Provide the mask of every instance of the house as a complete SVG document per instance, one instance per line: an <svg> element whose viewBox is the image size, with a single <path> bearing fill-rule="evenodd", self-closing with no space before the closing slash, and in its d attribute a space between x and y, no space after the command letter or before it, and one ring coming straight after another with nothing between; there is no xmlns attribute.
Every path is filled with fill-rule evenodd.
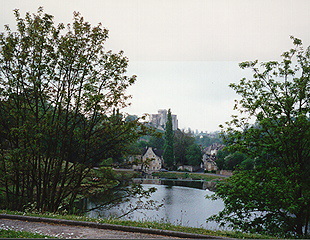
<svg viewBox="0 0 310 240"><path fill-rule="evenodd" d="M217 167L216 162L215 163L216 157L214 155L210 155L206 153L204 153L202 161L201 168L202 168L207 171L217 171Z"/></svg>
<svg viewBox="0 0 310 240"><path fill-rule="evenodd" d="M204 152L201 166L204 170L209 171L217 171L216 158L218 151L224 148L224 145L217 143L215 143L210 146L204 149L203 152Z"/></svg>
<svg viewBox="0 0 310 240"><path fill-rule="evenodd" d="M224 145L219 143L214 143L208 147L204 149L203 148L203 152L207 154L212 156L216 156L219 150L220 150L224 148Z"/></svg>
<svg viewBox="0 0 310 240"><path fill-rule="evenodd" d="M163 152L156 149L151 148L153 147L149 147L147 148L146 148L140 158L134 157L137 159L135 160L140 160L140 163L133 165L133 169L136 170L140 170L144 172L149 173L153 172L158 171L162 168L163 164L162 153Z"/></svg>

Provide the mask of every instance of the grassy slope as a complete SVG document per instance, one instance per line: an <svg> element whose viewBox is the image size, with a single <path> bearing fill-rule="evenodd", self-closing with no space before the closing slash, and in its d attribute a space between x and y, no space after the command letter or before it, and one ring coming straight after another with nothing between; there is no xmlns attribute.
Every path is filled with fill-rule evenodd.
<svg viewBox="0 0 310 240"><path fill-rule="evenodd" d="M171 223L159 222L133 221L128 221L116 219L99 219L89 218L84 216L70 215L44 214L27 213L7 211L8 210L0 210L0 213L14 214L19 215L24 215L40 217L53 218L72 220L81 221L88 221L102 223L114 224L119 225L139 227L158 229L183 232L201 234L216 236L230 237L234 238L261 239L269 239L273 237L269 236L255 234L247 234L239 232L233 231L217 231L209 230L201 228L194 228L175 225L169 224ZM1 239L1 234L0 237Z"/></svg>

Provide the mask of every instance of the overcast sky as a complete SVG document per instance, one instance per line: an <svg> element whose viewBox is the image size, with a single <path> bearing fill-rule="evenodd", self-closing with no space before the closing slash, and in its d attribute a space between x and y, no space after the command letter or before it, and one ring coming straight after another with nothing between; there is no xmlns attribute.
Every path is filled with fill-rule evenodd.
<svg viewBox="0 0 310 240"><path fill-rule="evenodd" d="M158 109L166 109L171 108L173 114L177 114L180 128L186 128L197 129L201 131L214 131L219 129L218 125L230 119L234 102L237 96L228 86L229 83L238 81L245 76L251 76L248 72L239 69L238 62L258 59L263 61L279 59L282 52L288 50L292 45L290 35L301 38L305 46L310 46L310 0L60 0L0 0L0 31L5 23L11 26L15 24L12 10L18 8L23 16L26 11L35 12L39 6L43 6L46 12L55 16L55 22L71 23L73 11L78 11L84 16L85 20L93 24L102 23L110 32L106 48L116 51L123 50L131 62L127 73L138 75L137 82L128 92L133 95L132 106L125 110L131 114L156 113Z"/></svg>

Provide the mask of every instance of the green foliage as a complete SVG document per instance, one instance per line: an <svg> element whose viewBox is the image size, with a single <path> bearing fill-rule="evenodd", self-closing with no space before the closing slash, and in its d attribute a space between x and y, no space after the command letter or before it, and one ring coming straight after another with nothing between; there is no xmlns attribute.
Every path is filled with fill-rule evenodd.
<svg viewBox="0 0 310 240"><path fill-rule="evenodd" d="M129 179L125 176L115 176L113 181L115 182L111 182L111 178L108 178L101 174L102 177L98 183L98 187L93 189L97 192L90 192L88 198L94 203L91 209L79 209L79 212L87 212L100 209L102 211L115 207L124 202L127 202L134 198L134 201L125 208L121 210L120 215L114 216L116 218L121 218L137 210L141 209L158 210L162 205L156 201L149 199L152 193L153 193L157 190L155 187L151 187L146 190L139 184L127 184L132 179ZM112 183L113 187L109 187L103 182L107 180L106 179L110 182L107 184ZM100 188L101 185L104 188Z"/></svg>
<svg viewBox="0 0 310 240"><path fill-rule="evenodd" d="M145 135L141 137L135 142L134 142L128 147L126 152L127 154L132 156L136 155L140 155L144 152L146 148L151 147L160 151L163 151L164 143L163 133L162 132L152 128L148 128L144 131L149 135Z"/></svg>
<svg viewBox="0 0 310 240"><path fill-rule="evenodd" d="M148 143L148 147L152 147L154 149L163 150L165 141L163 137L161 135L159 136L151 136L149 141Z"/></svg>
<svg viewBox="0 0 310 240"><path fill-rule="evenodd" d="M165 134L165 140L163 157L165 164L168 168L172 168L175 164L174 151L174 133L172 127L172 120L170 108L168 111L166 127Z"/></svg>
<svg viewBox="0 0 310 240"><path fill-rule="evenodd" d="M223 225L228 221L231 227L237 227L244 231L255 233L263 233L289 237L291 232L294 231L294 225L297 225L298 219L293 215L298 211L302 211L302 209L307 208L306 197L296 199L295 183L276 168L249 170L251 171L238 171L231 177L217 185L217 196L222 198L225 204L225 209L217 216L213 216L208 220L217 220Z"/></svg>
<svg viewBox="0 0 310 240"><path fill-rule="evenodd" d="M187 133L183 131L179 130L176 130L174 134L174 145L175 159L177 164L182 165L189 164L187 161L186 155L187 149L189 146L193 145L195 140L191 133Z"/></svg>
<svg viewBox="0 0 310 240"><path fill-rule="evenodd" d="M243 152L236 151L232 153L226 150L220 150L217 155L217 158L216 163L218 168L222 170L222 169L227 170L233 170L237 169L250 170L254 168L254 162L251 158L247 158L246 154L242 153Z"/></svg>
<svg viewBox="0 0 310 240"><path fill-rule="evenodd" d="M231 223L234 228L240 228L246 231L266 232L277 235L286 236L304 236L308 234L310 211L310 180L309 176L310 168L310 120L309 116L310 110L310 49L303 50L300 40L292 37L295 47L282 55L283 59L280 63L275 61L263 63L258 67L258 61L241 63L239 67L253 69L253 80L242 79L239 84L229 85L241 96L241 100L237 101L236 108L240 113L240 117L233 115L233 120L227 123L226 134L226 143L230 152L239 151L254 160L256 170L240 172L231 177L227 182L219 186L219 190L216 194L224 199L225 209L214 219L219 220L221 219ZM249 118L255 119L256 123L252 125L248 123ZM250 214L256 211L256 215Z"/></svg>
<svg viewBox="0 0 310 240"><path fill-rule="evenodd" d="M199 166L202 161L202 154L201 150L199 146L195 144L192 144L186 148L186 159L188 164L190 165Z"/></svg>
<svg viewBox="0 0 310 240"><path fill-rule="evenodd" d="M199 165L201 162L202 157L202 153L200 147L196 144L195 139L190 132L188 133L185 132L180 130L176 130L174 136L174 141L175 159L177 164L182 165Z"/></svg>
<svg viewBox="0 0 310 240"><path fill-rule="evenodd" d="M62 206L71 207L79 194L86 191L84 182L93 166L99 165L102 160L109 158L119 162L125 153L129 144L136 141L147 129L134 118L126 120L124 115L119 113L118 109L125 107L129 96L125 96L125 90L135 82L136 76L129 77L125 75L128 62L122 51L116 54L109 51L105 51L104 44L108 37L108 31L99 24L93 28L79 13L74 13L73 24L55 26L52 15L44 13L41 7L36 14L27 13L25 18L21 17L18 10L14 10L17 24L17 31L13 33L7 25L5 32L0 34L0 175L0 194L4 201L0 203L11 209L21 210L28 204L35 206L37 210L55 212Z"/></svg>

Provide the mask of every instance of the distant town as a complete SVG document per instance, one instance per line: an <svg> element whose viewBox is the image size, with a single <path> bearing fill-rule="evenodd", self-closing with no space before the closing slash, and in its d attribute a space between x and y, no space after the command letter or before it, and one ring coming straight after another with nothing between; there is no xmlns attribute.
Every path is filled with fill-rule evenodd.
<svg viewBox="0 0 310 240"><path fill-rule="evenodd" d="M175 164L170 170L186 171L191 172L210 172L231 175L231 171L219 170L216 163L217 157L217 153L224 148L218 132L209 133L205 132L193 131L189 128L180 130L178 127L178 120L177 115L171 114L172 129L174 132ZM167 171L164 156L163 158L164 146L164 140L159 138L157 141L162 140L161 144L154 144L155 140L151 138L143 138L139 144L145 147L141 150L141 154L134 155L129 157L132 169L148 174L159 171ZM149 114L149 120L145 123L148 125L163 133L166 131L166 124L168 120L168 110L164 109L159 109L157 114ZM189 153L193 145L197 146L198 148L197 154ZM188 141L192 144L187 144Z"/></svg>
<svg viewBox="0 0 310 240"><path fill-rule="evenodd" d="M165 125L167 121L167 116L168 110L164 109L160 109L157 114L149 114L149 119L148 123L159 130L165 131ZM208 135L210 137L217 137L219 133L219 131L212 132L204 131L200 131L197 129L194 130L190 128L182 128L181 130L192 134L196 136L204 136ZM179 122L177 116L178 115L172 114L172 122L173 130L175 130L179 129Z"/></svg>

